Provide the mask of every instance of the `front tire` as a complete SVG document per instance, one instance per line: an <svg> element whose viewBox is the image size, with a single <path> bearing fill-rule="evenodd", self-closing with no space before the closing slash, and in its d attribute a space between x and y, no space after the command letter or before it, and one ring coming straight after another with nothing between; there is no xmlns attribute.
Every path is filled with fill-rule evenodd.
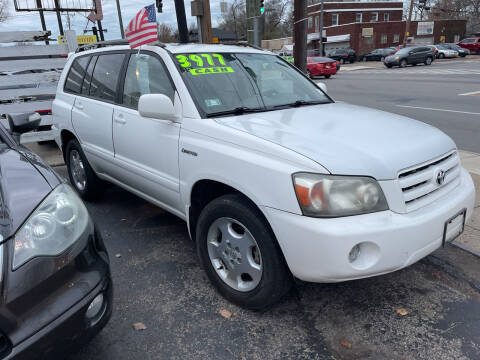
<svg viewBox="0 0 480 360"><path fill-rule="evenodd" d="M329 79L331 76L329 73L328 75L324 75L325 79Z"/></svg>
<svg viewBox="0 0 480 360"><path fill-rule="evenodd" d="M431 65L431 64L433 60L431 57L427 57L425 61L425 65Z"/></svg>
<svg viewBox="0 0 480 360"><path fill-rule="evenodd" d="M406 59L402 59L400 62L399 67L404 68L407 66L407 61Z"/></svg>
<svg viewBox="0 0 480 360"><path fill-rule="evenodd" d="M201 264L210 280L219 292L227 299L236 304L249 309L257 310L267 307L277 301L290 290L292 278L286 265L272 230L260 211L247 199L239 194L230 194L218 198L209 203L202 211L197 222L196 234L196 245Z"/></svg>
<svg viewBox="0 0 480 360"><path fill-rule="evenodd" d="M79 143L76 139L72 139L68 143L65 150L65 158L70 181L73 186L82 199L89 201L96 200L102 196L105 187L103 181L98 178L89 164L87 159Z"/></svg>

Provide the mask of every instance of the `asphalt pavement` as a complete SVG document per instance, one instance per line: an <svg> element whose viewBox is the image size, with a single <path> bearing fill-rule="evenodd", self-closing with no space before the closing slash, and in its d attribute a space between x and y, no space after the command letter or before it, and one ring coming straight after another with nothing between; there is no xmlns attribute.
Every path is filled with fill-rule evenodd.
<svg viewBox="0 0 480 360"><path fill-rule="evenodd" d="M336 101L342 101L374 108L407 116L435 126L451 136L460 149L480 153L480 55L471 55L465 59L447 60L438 60L429 66L422 65L388 69L378 62L357 63L345 66L343 70L358 69L357 71L342 71L328 80L318 79L327 85L328 91Z"/></svg>

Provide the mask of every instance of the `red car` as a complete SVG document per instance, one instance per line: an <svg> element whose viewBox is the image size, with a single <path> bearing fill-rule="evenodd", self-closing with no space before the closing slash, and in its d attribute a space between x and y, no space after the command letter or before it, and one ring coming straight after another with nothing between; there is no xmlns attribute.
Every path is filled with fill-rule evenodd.
<svg viewBox="0 0 480 360"><path fill-rule="evenodd" d="M337 62L332 59L324 57L307 57L307 75L311 78L318 76L323 76L326 78L330 78L331 76L336 74L337 70Z"/></svg>
<svg viewBox="0 0 480 360"><path fill-rule="evenodd" d="M457 45L463 48L467 49L472 53L480 54L480 40L479 36L474 38L467 38L460 41Z"/></svg>

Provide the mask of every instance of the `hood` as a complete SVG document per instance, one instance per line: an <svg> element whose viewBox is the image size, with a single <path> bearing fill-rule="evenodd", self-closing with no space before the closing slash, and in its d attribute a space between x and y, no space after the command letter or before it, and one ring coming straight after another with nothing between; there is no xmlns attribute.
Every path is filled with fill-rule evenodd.
<svg viewBox="0 0 480 360"><path fill-rule="evenodd" d="M13 235L31 213L39 204L42 200L52 189L52 188L41 173L37 169L24 155L6 146L0 149L0 185L1 197L0 234L5 239Z"/></svg>
<svg viewBox="0 0 480 360"><path fill-rule="evenodd" d="M441 131L429 125L401 116L381 111L343 103L328 104L303 107L231 117L217 118L218 123L240 130L290 149L315 161L327 169L333 174L342 175L362 175L371 176L379 180L395 179L399 170L430 160L455 148L454 142Z"/></svg>

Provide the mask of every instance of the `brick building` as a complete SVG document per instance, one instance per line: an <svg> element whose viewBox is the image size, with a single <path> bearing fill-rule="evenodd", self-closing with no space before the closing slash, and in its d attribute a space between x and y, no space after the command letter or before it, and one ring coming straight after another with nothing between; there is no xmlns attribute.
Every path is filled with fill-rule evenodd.
<svg viewBox="0 0 480 360"><path fill-rule="evenodd" d="M324 14L323 21L324 31L323 36L327 41L325 45L325 51L341 48L352 48L359 54L367 53L374 49L395 46L403 43L406 23L402 21L403 11L403 2L391 1L346 1L342 2L336 1L332 2L326 1L324 5ZM409 41L420 44L432 44L442 42L456 42L466 35L466 20L439 20L437 21L413 21L411 24ZM320 31L320 3L316 3L308 5L308 33L307 38L309 51L313 51L319 48Z"/></svg>

